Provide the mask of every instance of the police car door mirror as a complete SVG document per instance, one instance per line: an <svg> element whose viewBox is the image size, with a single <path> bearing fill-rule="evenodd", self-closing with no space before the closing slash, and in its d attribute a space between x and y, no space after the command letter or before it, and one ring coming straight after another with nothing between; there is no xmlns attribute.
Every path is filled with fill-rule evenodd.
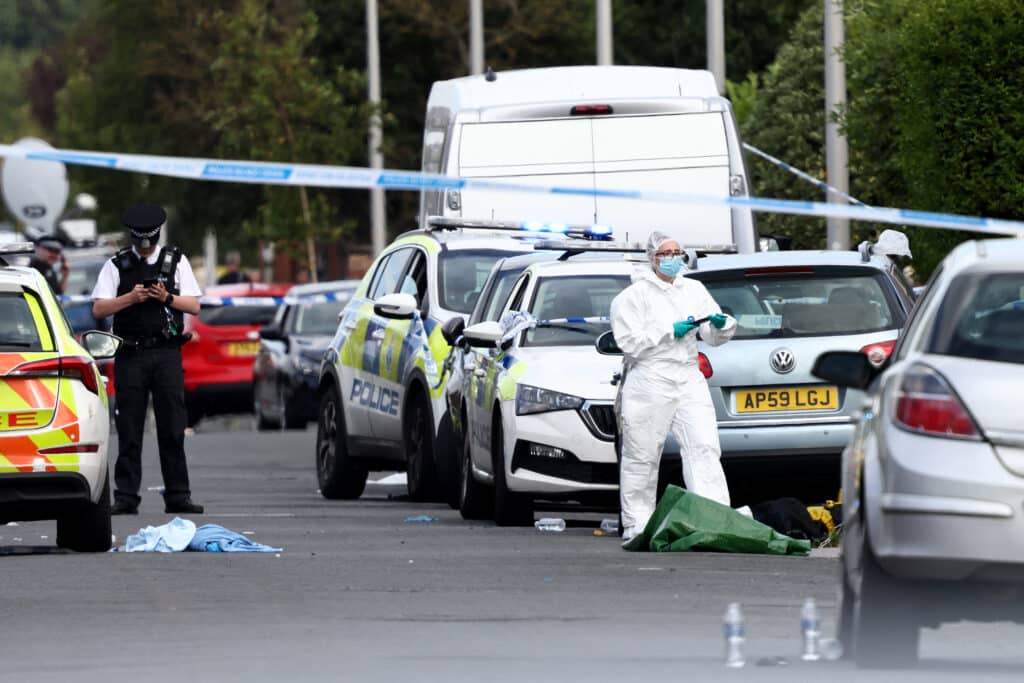
<svg viewBox="0 0 1024 683"><path fill-rule="evenodd" d="M259 330L259 335L261 339L270 340L283 340L285 335L280 327L271 324L263 327Z"/></svg>
<svg viewBox="0 0 1024 683"><path fill-rule="evenodd" d="M853 351L830 351L819 355L811 371L814 376L834 383L840 386L861 389L867 388L878 374L879 370L872 366L866 354Z"/></svg>
<svg viewBox="0 0 1024 683"><path fill-rule="evenodd" d="M622 351L618 346L613 334L612 330L608 330L600 335L595 342L596 349L600 354L607 355L621 355Z"/></svg>
<svg viewBox="0 0 1024 683"><path fill-rule="evenodd" d="M449 346L454 346L456 341L465 328L465 319L461 316L457 315L444 323L441 332L443 337Z"/></svg>
<svg viewBox="0 0 1024 683"><path fill-rule="evenodd" d="M416 300L411 294L396 293L382 296L374 303L374 313L382 317L393 319L411 319L418 307Z"/></svg>
<svg viewBox="0 0 1024 683"><path fill-rule="evenodd" d="M462 337L471 347L478 348L494 348L504 334L504 329L500 322L494 321L484 321L465 328L462 332Z"/></svg>
<svg viewBox="0 0 1024 683"><path fill-rule="evenodd" d="M121 338L108 333L96 330L86 331L82 336L81 341L82 345L91 356L97 359L111 358L115 356L122 343Z"/></svg>

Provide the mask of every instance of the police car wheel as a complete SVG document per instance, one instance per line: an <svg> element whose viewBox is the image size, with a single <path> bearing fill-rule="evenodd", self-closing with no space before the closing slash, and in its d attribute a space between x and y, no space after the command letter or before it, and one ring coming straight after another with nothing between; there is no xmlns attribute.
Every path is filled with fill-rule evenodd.
<svg viewBox="0 0 1024 683"><path fill-rule="evenodd" d="M468 435L463 434L461 438L459 508L462 518L466 520L480 520L489 519L494 509L493 489L488 486L477 481L472 473L472 467L470 445Z"/></svg>
<svg viewBox="0 0 1024 683"><path fill-rule="evenodd" d="M316 461L318 482L322 496L329 499L358 499L365 490L368 471L353 461L347 450L347 438L342 407L335 388L331 387L322 395L319 415L316 446Z"/></svg>
<svg viewBox="0 0 1024 683"><path fill-rule="evenodd" d="M109 474L105 474L104 484L98 502L94 503L88 502L73 512L57 519L57 532L56 543L58 547L80 552L105 552L110 550L112 543L111 506L109 486Z"/></svg>
<svg viewBox="0 0 1024 683"><path fill-rule="evenodd" d="M434 458L433 422L429 407L421 389L412 396L406 413L407 419L405 428L407 484L410 499L419 502L433 501L437 496L438 488Z"/></svg>
<svg viewBox="0 0 1024 683"><path fill-rule="evenodd" d="M505 472L504 437L500 413L495 412L492 433L492 451L494 479L494 502L493 511L495 523L499 526L531 526L534 522L533 500L529 496L513 492L508 489Z"/></svg>
<svg viewBox="0 0 1024 683"><path fill-rule="evenodd" d="M461 464L462 450L459 436L454 428L450 411L445 411L440 423L435 448L435 457L437 476L442 499L453 509L460 510L461 481Z"/></svg>

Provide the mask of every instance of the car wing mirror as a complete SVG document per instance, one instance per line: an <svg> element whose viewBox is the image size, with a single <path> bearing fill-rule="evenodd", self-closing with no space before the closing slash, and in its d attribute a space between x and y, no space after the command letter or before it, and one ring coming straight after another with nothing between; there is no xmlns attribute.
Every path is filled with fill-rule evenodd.
<svg viewBox="0 0 1024 683"><path fill-rule="evenodd" d="M91 330L86 332L82 335L81 342L86 351L94 358L99 359L105 359L114 357L124 341L121 338L109 333L97 330Z"/></svg>
<svg viewBox="0 0 1024 683"><path fill-rule="evenodd" d="M866 389L881 371L871 364L866 354L856 351L829 351L819 355L811 371L814 376L834 383L840 386L859 389Z"/></svg>
<svg viewBox="0 0 1024 683"><path fill-rule="evenodd" d="M605 355L622 355L623 353L617 344L612 330L607 330L599 336L595 342L595 347L598 353Z"/></svg>
<svg viewBox="0 0 1024 683"><path fill-rule="evenodd" d="M446 321L442 326L441 334L449 346L454 346L460 335L462 335L466 325L466 321L460 314Z"/></svg>
<svg viewBox="0 0 1024 683"><path fill-rule="evenodd" d="M259 338L266 340L284 340L284 335L280 327L273 325L265 325L259 331Z"/></svg>
<svg viewBox="0 0 1024 683"><path fill-rule="evenodd" d="M403 320L407 320L412 318L417 309L417 304L416 300L412 295L404 293L395 293L382 296L374 302L374 313L379 316L391 319Z"/></svg>
<svg viewBox="0 0 1024 683"><path fill-rule="evenodd" d="M506 332L500 322L494 321L485 321L464 328L461 335L468 345L475 348L495 348Z"/></svg>

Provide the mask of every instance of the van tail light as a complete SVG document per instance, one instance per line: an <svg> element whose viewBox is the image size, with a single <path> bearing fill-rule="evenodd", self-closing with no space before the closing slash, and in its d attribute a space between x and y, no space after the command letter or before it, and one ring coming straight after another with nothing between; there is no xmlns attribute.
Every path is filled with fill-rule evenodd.
<svg viewBox="0 0 1024 683"><path fill-rule="evenodd" d="M935 436L980 439L980 435L968 411L945 379L937 372L925 366L913 366L902 378L896 394L895 422L909 430Z"/></svg>
<svg viewBox="0 0 1024 683"><path fill-rule="evenodd" d="M570 115L609 115L613 113L613 109L611 105L605 104L592 104L590 105L576 105L571 108Z"/></svg>
<svg viewBox="0 0 1024 683"><path fill-rule="evenodd" d="M30 361L19 365L7 374L8 377L41 377L75 379L80 381L91 392L98 395L99 389L96 369L92 360L88 358L77 356L58 357L35 361Z"/></svg>
<svg viewBox="0 0 1024 683"><path fill-rule="evenodd" d="M896 344L896 340L880 342L867 345L860 349L860 352L865 354L873 367L877 368L882 366L888 359L891 355Z"/></svg>
<svg viewBox="0 0 1024 683"><path fill-rule="evenodd" d="M706 379L712 378L713 373L713 369L710 361L703 352L698 352L698 365L701 372Z"/></svg>

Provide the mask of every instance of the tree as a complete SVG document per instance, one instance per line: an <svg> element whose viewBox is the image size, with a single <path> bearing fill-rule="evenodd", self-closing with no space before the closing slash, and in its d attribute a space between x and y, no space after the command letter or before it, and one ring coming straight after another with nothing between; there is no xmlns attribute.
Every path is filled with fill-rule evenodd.
<svg viewBox="0 0 1024 683"><path fill-rule="evenodd" d="M235 12L214 11L209 18L224 31L210 71L219 86L212 93L206 118L220 137L219 149L224 156L264 161L348 164L363 154L370 107L365 102L365 78L361 72L339 67L331 80L320 77L316 58L306 54L317 32L317 18L311 13L294 14L269 12L264 0L243 0ZM266 187L258 218L246 225L260 237L281 240L302 236L312 275L316 277L316 240L339 238L342 229L333 221L326 192L313 194L304 187L295 188Z"/></svg>

